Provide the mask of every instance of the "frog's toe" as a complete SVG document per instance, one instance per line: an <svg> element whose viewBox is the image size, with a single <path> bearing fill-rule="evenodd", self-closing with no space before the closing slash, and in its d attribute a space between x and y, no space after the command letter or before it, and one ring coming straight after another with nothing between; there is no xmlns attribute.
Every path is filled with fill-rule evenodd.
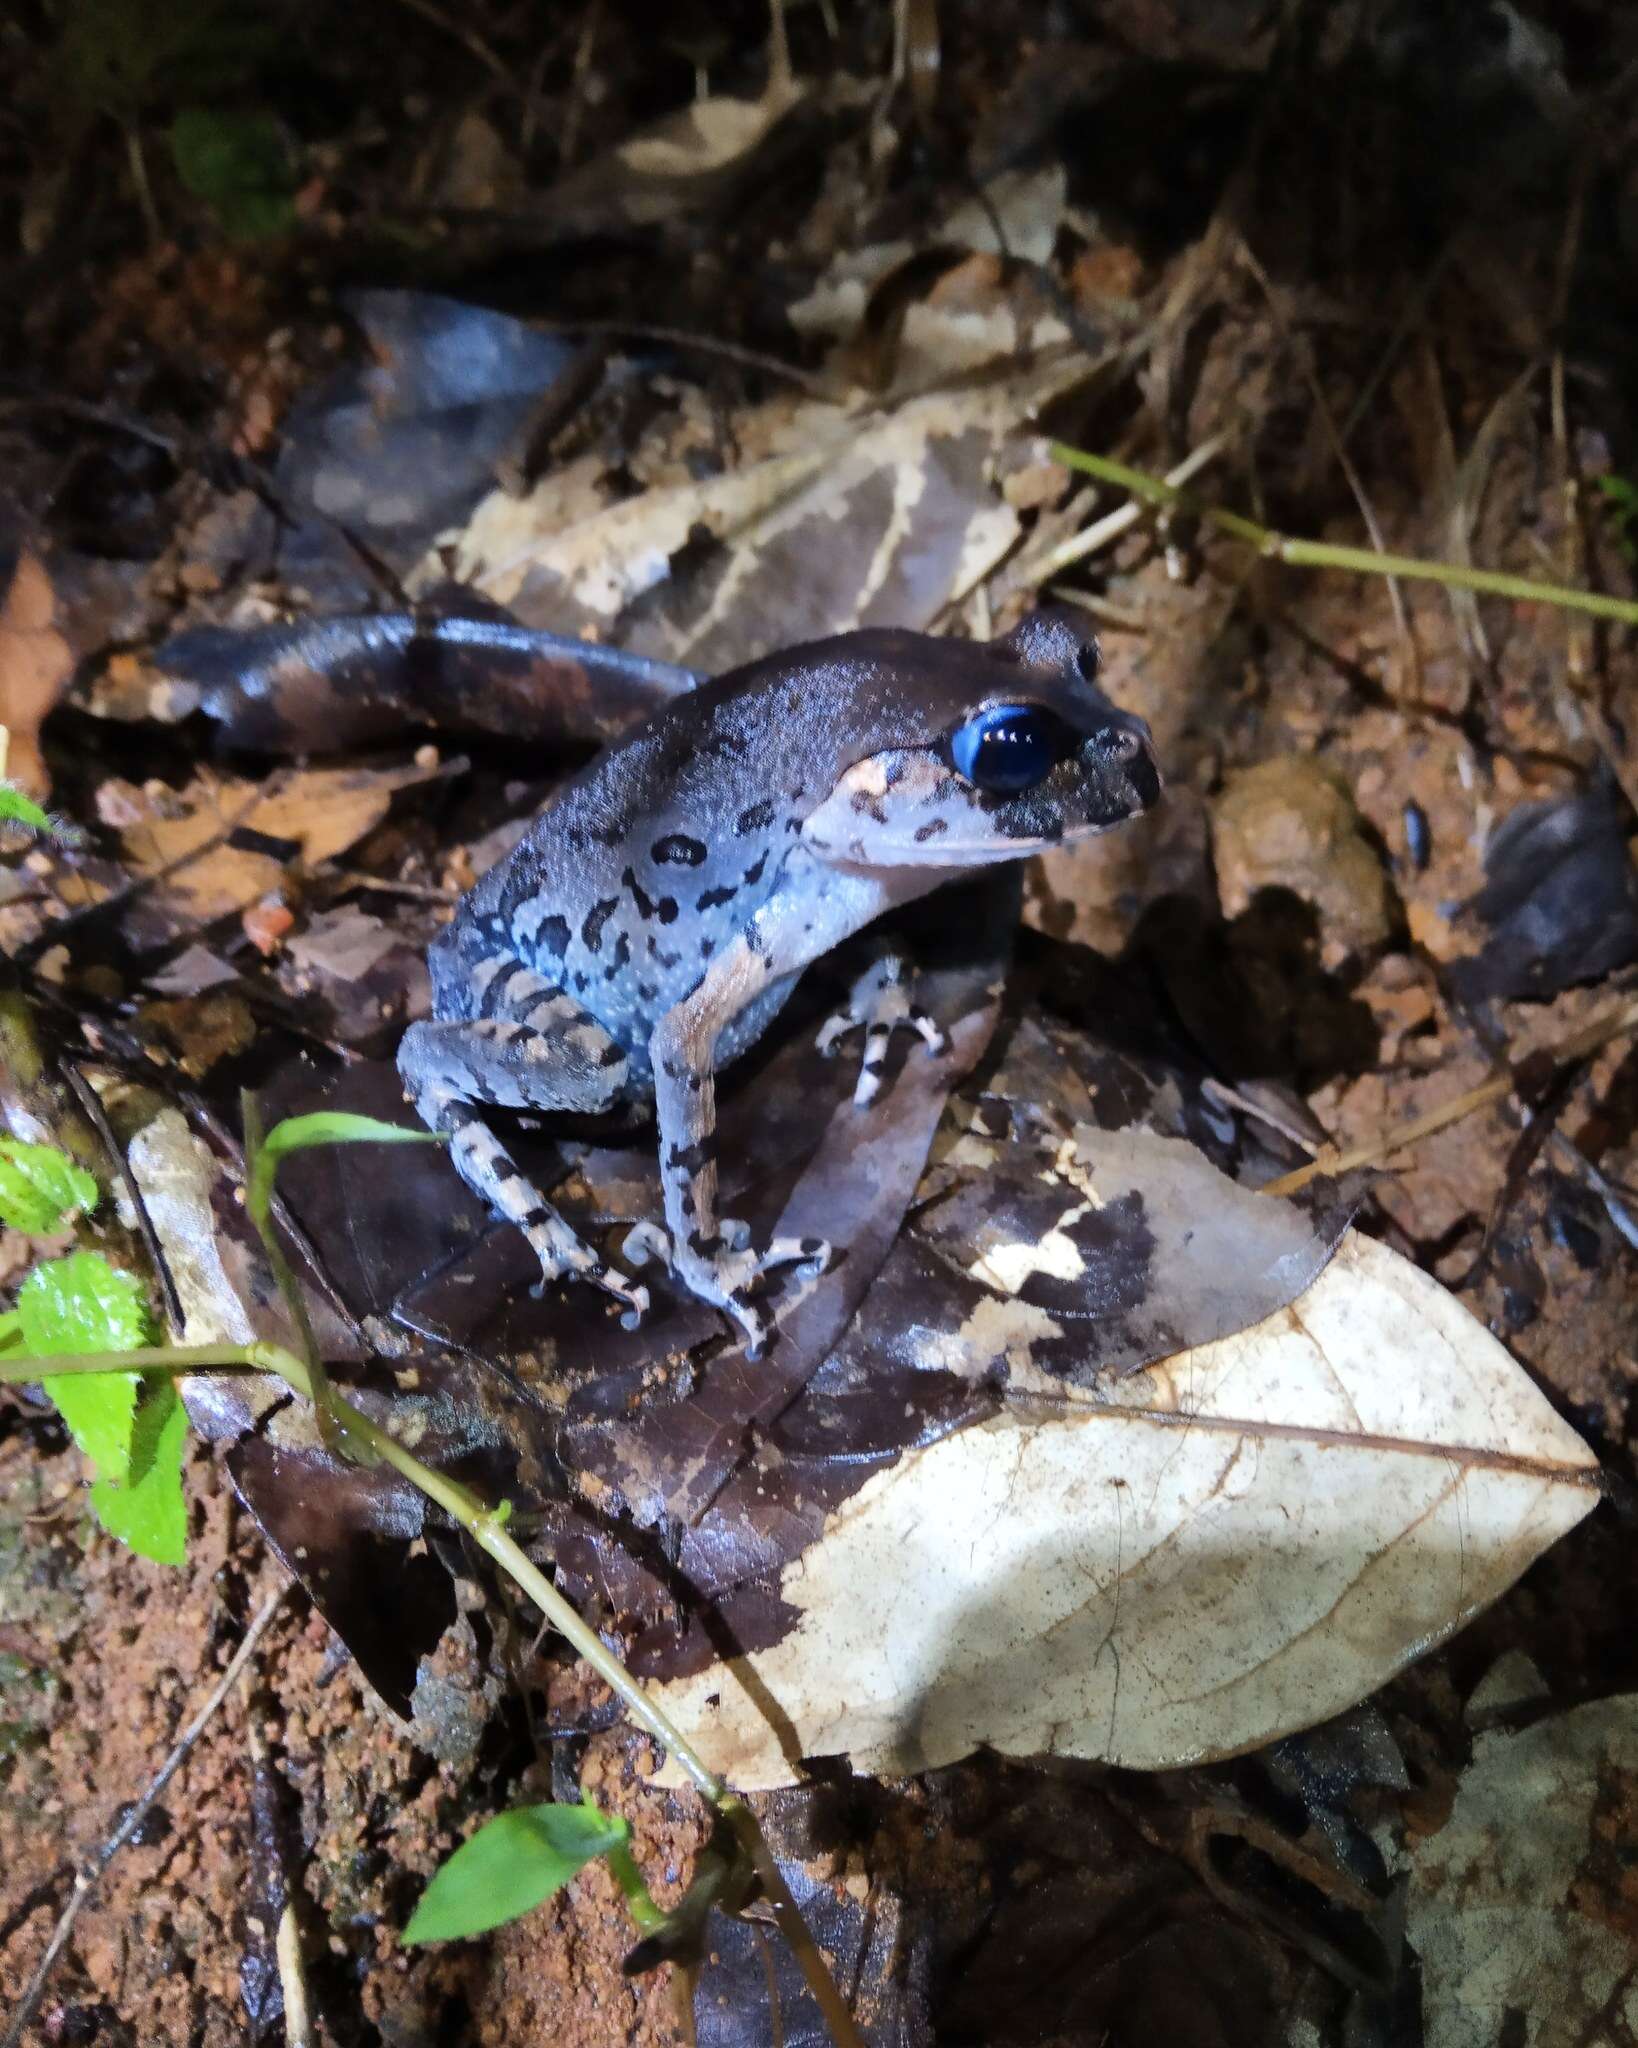
<svg viewBox="0 0 1638 2048"><path fill-rule="evenodd" d="M759 1260L760 1267L763 1271L782 1265L803 1264L810 1265L816 1273L824 1270L832 1258L832 1248L828 1241L820 1238L787 1236L773 1239Z"/></svg>
<svg viewBox="0 0 1638 2048"><path fill-rule="evenodd" d="M748 1222L735 1218L721 1218L718 1223L718 1235L731 1252L743 1252L750 1246L752 1232Z"/></svg>
<svg viewBox="0 0 1638 2048"><path fill-rule="evenodd" d="M650 1294L645 1286L632 1282L614 1268L598 1262L581 1275L623 1305L624 1312L619 1319L623 1328L635 1329L640 1326L650 1307Z"/></svg>
<svg viewBox="0 0 1638 2048"><path fill-rule="evenodd" d="M927 1011L910 1000L902 961L892 954L876 961L855 983L846 1007L826 1020L816 1038L818 1050L830 1057L842 1037L861 1025L865 1034L860 1070L853 1097L855 1107L867 1107L882 1090L892 1032L899 1027L915 1031L935 1056L948 1050L948 1036Z"/></svg>
<svg viewBox="0 0 1638 2048"><path fill-rule="evenodd" d="M672 1264L671 1238L662 1226L648 1220L641 1220L632 1226L622 1243L622 1256L630 1263L640 1267L654 1261L667 1268Z"/></svg>

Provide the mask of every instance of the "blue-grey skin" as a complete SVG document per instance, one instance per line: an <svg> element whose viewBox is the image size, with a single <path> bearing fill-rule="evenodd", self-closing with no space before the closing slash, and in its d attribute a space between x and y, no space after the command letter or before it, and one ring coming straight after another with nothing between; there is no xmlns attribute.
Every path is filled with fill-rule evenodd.
<svg viewBox="0 0 1638 2048"><path fill-rule="evenodd" d="M873 628L785 652L715 679L660 711L555 793L515 850L468 892L429 953L434 1010L402 1040L399 1071L424 1121L451 1137L451 1157L463 1179L527 1236L548 1281L570 1273L598 1284L639 1317L648 1292L598 1257L517 1169L478 1113L486 1103L533 1111L657 1113L666 1230L639 1224L624 1249L638 1263L659 1252L693 1293L732 1314L756 1350L769 1326L747 1293L768 1265L829 1256L822 1242L778 1240L757 1254L744 1226L717 1216L715 1073L766 1030L804 968L888 911L978 868L1100 833L1149 808L1161 789L1148 728L1096 689L1097 644L1076 613L1053 609L986 645ZM954 768L948 741L976 712L1011 704L1043 705L1074 730L1075 749L1024 795L980 791ZM937 1049L942 1038L887 976L877 976L847 1020L872 1024L859 1100L873 1092L888 1028L907 1020Z"/></svg>

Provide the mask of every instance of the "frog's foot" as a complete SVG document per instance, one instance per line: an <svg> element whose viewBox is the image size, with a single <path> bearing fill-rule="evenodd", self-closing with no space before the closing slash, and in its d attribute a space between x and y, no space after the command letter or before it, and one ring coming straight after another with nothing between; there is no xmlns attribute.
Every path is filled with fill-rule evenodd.
<svg viewBox="0 0 1638 2048"><path fill-rule="evenodd" d="M570 1276L592 1284L622 1304L624 1311L620 1319L623 1328L637 1329L650 1306L649 1289L630 1280L584 1244L559 1214L542 1200L529 1214L516 1219L540 1262L543 1287Z"/></svg>
<svg viewBox="0 0 1638 2048"><path fill-rule="evenodd" d="M912 1002L907 988L904 963L898 956L890 954L878 958L854 983L846 1008L827 1019L815 1040L821 1053L831 1057L839 1040L858 1025L865 1028L864 1052L853 1099L857 1107L867 1107L880 1091L892 1032L897 1028L914 1029L934 1056L948 1050L949 1037L928 1013Z"/></svg>
<svg viewBox="0 0 1638 2048"><path fill-rule="evenodd" d="M655 1257L665 1262L693 1294L728 1313L746 1334L748 1355L758 1357L773 1329L773 1320L751 1301L750 1294L768 1271L786 1264L808 1264L821 1271L831 1256L831 1246L821 1238L775 1237L761 1253L752 1248L750 1226L738 1219L721 1219L715 1239L702 1242L696 1235L678 1252L668 1232L650 1220L635 1224L623 1242L623 1256L639 1267Z"/></svg>

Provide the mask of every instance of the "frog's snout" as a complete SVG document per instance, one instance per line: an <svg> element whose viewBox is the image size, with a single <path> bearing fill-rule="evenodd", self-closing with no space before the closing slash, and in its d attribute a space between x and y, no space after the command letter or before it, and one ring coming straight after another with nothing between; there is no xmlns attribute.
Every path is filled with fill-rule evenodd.
<svg viewBox="0 0 1638 2048"><path fill-rule="evenodd" d="M1162 795L1163 781L1148 722L1133 714L1119 713L1086 742L1081 753L1104 802L1118 819L1152 809Z"/></svg>

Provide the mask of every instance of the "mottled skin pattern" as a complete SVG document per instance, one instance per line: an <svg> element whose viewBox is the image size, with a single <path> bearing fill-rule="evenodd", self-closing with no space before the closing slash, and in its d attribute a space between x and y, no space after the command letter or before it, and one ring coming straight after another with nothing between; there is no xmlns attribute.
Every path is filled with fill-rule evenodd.
<svg viewBox="0 0 1638 2048"><path fill-rule="evenodd" d="M888 911L974 869L1108 829L1149 807L1160 791L1148 730L1095 688L1096 644L1076 614L1050 610L987 645L872 629L780 653L708 683L659 712L556 794L513 852L470 891L429 953L434 1015L405 1034L398 1064L426 1123L447 1134L462 1178L526 1234L548 1280L570 1273L595 1282L640 1315L648 1294L598 1257L517 1170L478 1112L484 1105L578 1113L656 1110L667 1230L639 1224L624 1247L634 1261L661 1255L695 1294L728 1310L757 1347L768 1327L747 1292L768 1265L829 1255L822 1243L781 1241L756 1254L744 1226L717 1217L715 1073L767 1029L802 969ZM1071 731L1071 749L1026 793L1001 796L978 789L953 768L948 741L975 713L1004 704L1044 705ZM891 1025L910 1022L936 1049L941 1034L908 1003L895 973L879 969L863 981L846 1021L870 1026L860 1099L869 1099Z"/></svg>

